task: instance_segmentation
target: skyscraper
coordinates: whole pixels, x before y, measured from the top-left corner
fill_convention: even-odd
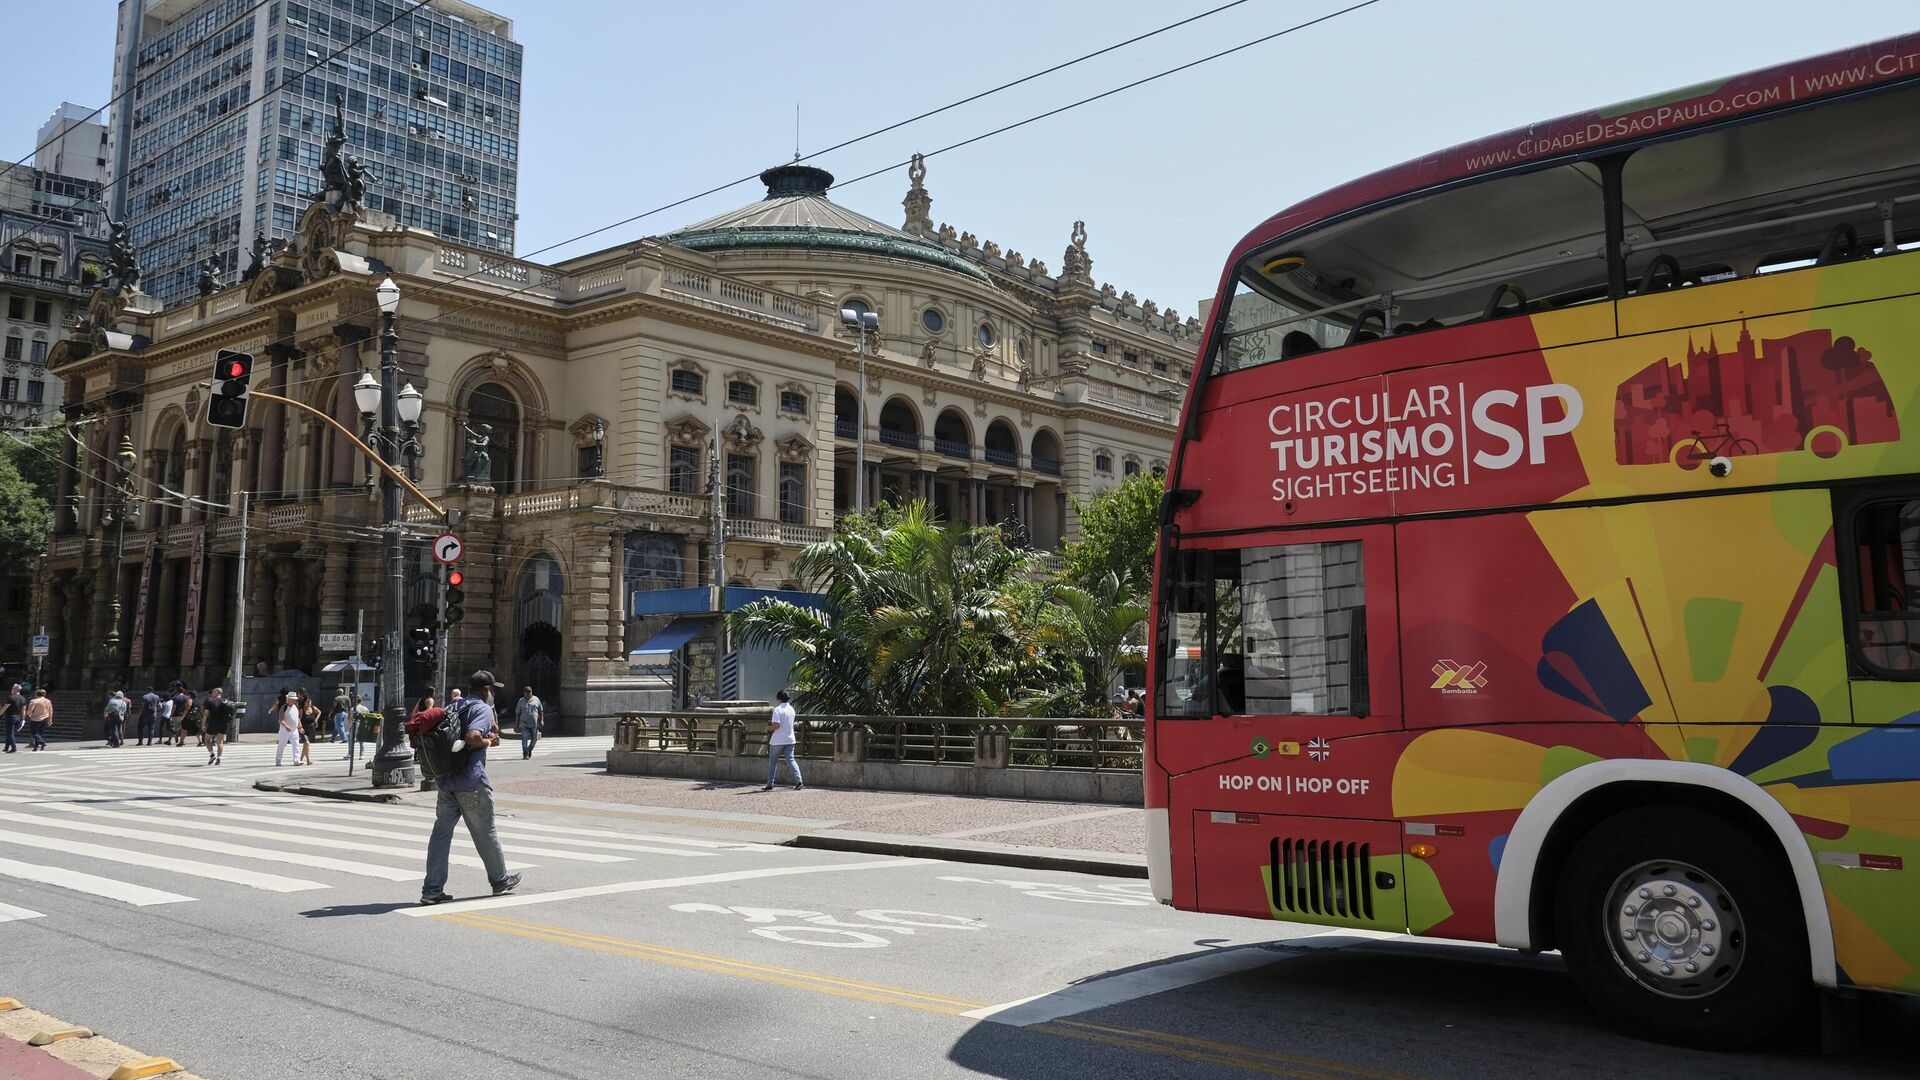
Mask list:
[[[344,102],[348,147],[368,168],[367,206],[442,236],[511,254],[515,243],[521,55],[510,21],[461,0],[433,0],[414,11],[402,0],[311,0],[307,3],[247,0],[120,0],[108,161],[109,203],[117,219],[129,219],[145,273],[143,289],[172,305],[192,296],[202,263],[212,257],[231,280],[255,234],[288,238],[320,184],[321,156],[336,96]]]

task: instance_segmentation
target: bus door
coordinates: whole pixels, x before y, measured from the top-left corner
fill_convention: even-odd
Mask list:
[[[1377,525],[1198,539],[1177,551],[1163,628],[1156,743],[1158,760],[1172,777],[1172,812],[1187,816],[1193,830],[1198,905],[1201,909],[1321,924],[1405,930],[1400,830],[1392,815],[1392,770],[1401,723],[1395,570],[1392,527]]]

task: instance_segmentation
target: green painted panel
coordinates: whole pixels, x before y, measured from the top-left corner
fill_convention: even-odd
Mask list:
[[[1599,756],[1580,749],[1562,745],[1557,745],[1547,749],[1542,757],[1540,777],[1540,783],[1543,787],[1560,776],[1587,764],[1601,760]]]
[[[1743,607],[1739,601],[1712,597],[1699,597],[1688,601],[1682,611],[1693,679],[1701,683],[1717,682],[1724,676],[1733,647]]]
[[[1407,930],[1407,902],[1405,863],[1419,863],[1397,854],[1373,856],[1369,865],[1376,875],[1382,871],[1392,874],[1398,886],[1390,891],[1372,887],[1373,916],[1369,918],[1363,914],[1327,915],[1285,907],[1276,902],[1276,888],[1271,867],[1263,867],[1260,872],[1268,896],[1270,913],[1275,920],[1327,926],[1358,928],[1403,933]]]

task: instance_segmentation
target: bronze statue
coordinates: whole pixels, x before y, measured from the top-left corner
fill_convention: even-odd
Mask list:
[[[325,141],[321,169],[324,183],[321,190],[312,197],[317,201],[325,200],[332,210],[348,206],[358,207],[364,198],[366,185],[366,170],[359,158],[343,153],[347,142],[344,117],[344,98],[335,94],[333,120]]]
[[[110,273],[116,290],[123,294],[137,293],[141,272],[131,238],[128,223],[124,221],[114,221],[109,218],[109,256]]]
[[[200,273],[198,281],[198,294],[204,298],[225,287],[223,262],[216,256],[210,256],[200,263]]]
[[[269,251],[269,242],[264,233],[257,233],[250,250],[250,260],[243,273],[243,280],[250,282],[264,270],[266,257]]]
[[[467,428],[468,442],[467,451],[463,466],[463,481],[473,484],[490,484],[492,467],[489,449],[492,438],[492,428],[486,422]]]

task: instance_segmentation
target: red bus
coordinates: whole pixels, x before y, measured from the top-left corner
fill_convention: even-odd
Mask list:
[[[1696,1045],[1732,1047],[1769,1033],[1814,987],[1920,992],[1920,243],[1920,34],[1519,129],[1367,176],[1277,214],[1235,246],[1212,304],[1165,496],[1155,585],[1147,778],[1151,878],[1159,899],[1184,909],[1557,950],[1596,1010],[1634,1033]]]

